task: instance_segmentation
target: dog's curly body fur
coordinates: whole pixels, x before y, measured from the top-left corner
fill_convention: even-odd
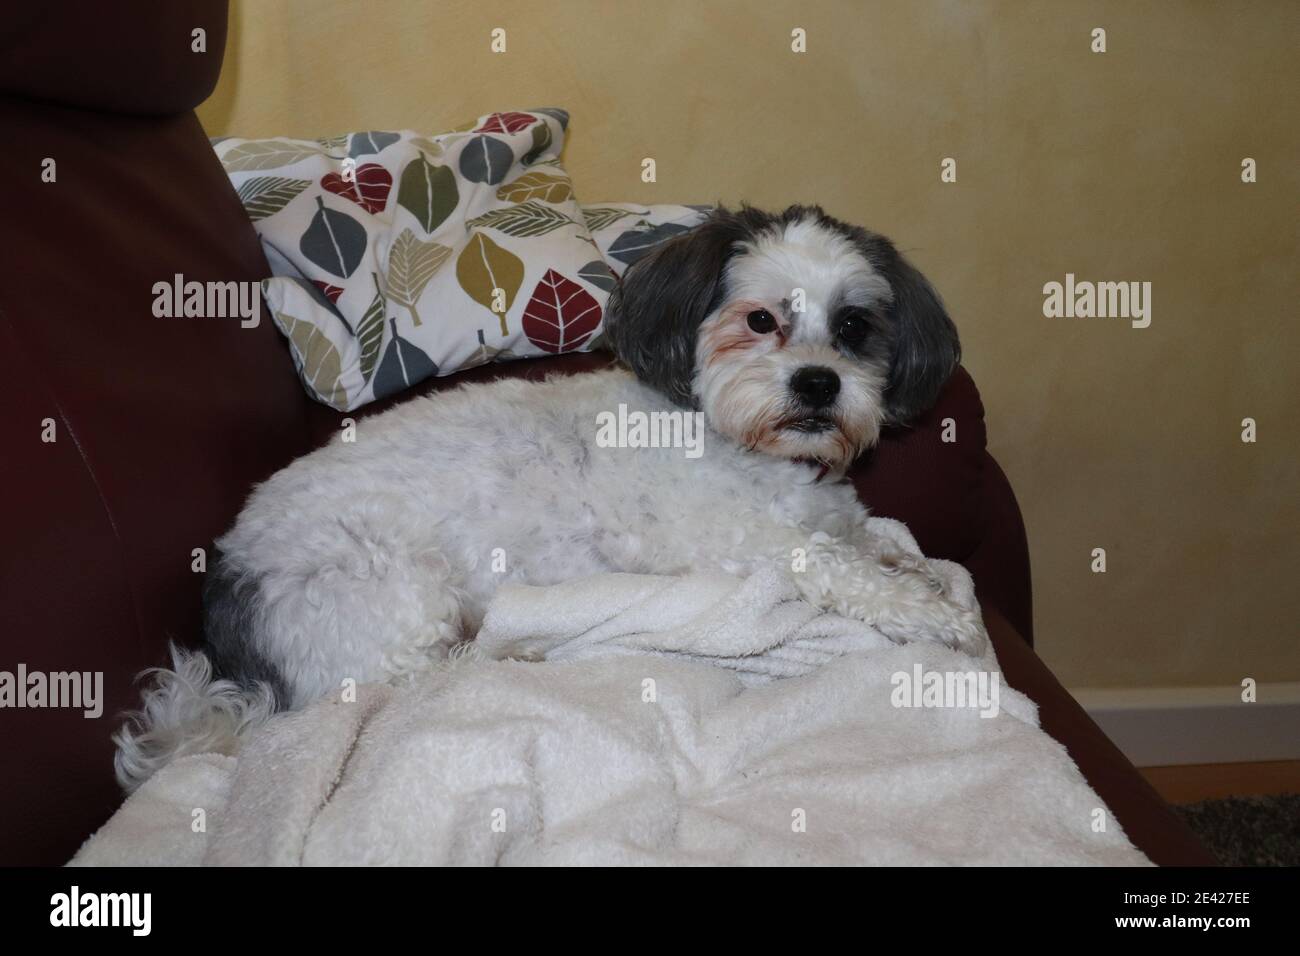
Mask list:
[[[956,331],[929,283],[882,237],[831,218],[816,207],[793,207],[780,214],[719,210],[697,228],[664,244],[632,266],[610,297],[604,328],[624,368],[535,382],[508,379],[418,398],[358,424],[354,442],[340,437],[258,486],[220,548],[205,588],[205,658],[184,658],[146,695],[144,719],[119,735],[119,777],[130,787],[186,748],[188,720],[208,743],[220,736],[213,713],[240,733],[271,709],[302,706],[348,681],[400,679],[438,665],[458,643],[473,639],[496,590],[509,581],[542,586],[604,572],[678,574],[709,569],[742,575],[773,561],[789,571],[804,597],[821,607],[866,620],[896,640],[928,639],[979,652],[985,639],[978,608],[946,591],[939,563],[913,557],[901,539],[865,530],[866,510],[841,476],[889,423],[902,424],[930,406],[959,359]],[[703,454],[689,457],[680,447],[609,447],[598,439],[598,421],[622,406],[640,412],[699,413],[705,423]],[[250,689],[247,707],[235,697],[237,686]]]
[[[822,605],[853,611],[900,639],[931,635],[966,645],[979,633],[971,609],[950,604],[933,594],[934,578],[924,573],[890,573],[896,564],[923,571],[891,541],[867,538],[864,510],[850,484],[818,481],[818,470],[804,463],[776,460],[706,432],[702,457],[688,459],[681,448],[603,448],[595,441],[597,416],[622,403],[633,409],[679,411],[623,369],[533,383],[509,379],[422,398],[359,424],[355,442],[340,439],[278,473],[255,491],[235,528],[219,541],[223,561],[257,583],[259,652],[283,679],[286,705],[299,706],[354,679],[360,683],[416,673],[444,657],[455,643],[473,637],[495,591],[506,582],[546,585],[604,572],[681,574],[709,568],[743,576],[765,562],[808,567],[795,575],[804,593]],[[834,547],[846,546],[865,561],[851,589],[832,586]]]

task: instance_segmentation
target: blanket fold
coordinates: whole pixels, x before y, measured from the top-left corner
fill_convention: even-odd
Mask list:
[[[657,575],[605,574],[547,587],[505,586],[492,606],[474,643],[486,657],[560,661],[633,654],[665,655],[733,669],[746,685],[806,674],[842,654],[875,650],[890,646],[892,642],[869,624],[823,613],[802,600],[789,576],[776,568],[765,568],[742,580],[720,573],[670,577]]]
[[[157,863],[236,865],[455,864],[1145,864],[1061,747],[1038,728],[1034,704],[1003,684],[991,651],[978,661],[934,643],[894,644],[869,626],[804,604],[787,576],[774,568],[740,579],[712,573],[675,577],[615,573],[548,587],[503,586],[490,607],[472,653],[447,662],[405,685],[357,687],[355,698],[328,700],[270,720],[248,739],[236,759],[206,755],[181,759],[146,783],[80,851],[72,864]],[[956,590],[971,587],[964,571],[944,566]],[[190,826],[195,808],[205,809],[203,833]]]

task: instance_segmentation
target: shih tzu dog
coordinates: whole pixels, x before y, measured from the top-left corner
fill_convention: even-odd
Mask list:
[[[397,679],[436,666],[456,644],[473,639],[495,591],[506,582],[546,585],[605,572],[677,574],[710,569],[744,576],[766,562],[783,565],[809,603],[869,622],[894,640],[935,640],[977,654],[986,639],[978,608],[951,595],[932,565],[864,527],[867,512],[841,475],[889,423],[905,423],[932,404],[960,358],[957,333],[932,286],[884,237],[829,217],[818,207],[793,206],[782,213],[719,210],[698,227],[661,245],[630,268],[609,301],[605,332],[624,368],[535,382],[507,379],[417,398],[359,425],[353,443],[338,440],[290,465],[258,487],[226,536],[205,585],[205,654],[177,655],[176,667],[147,695],[136,725],[119,734],[118,774],[128,787],[141,781],[183,747],[207,746],[278,709],[299,708],[342,684]],[[612,447],[596,440],[598,418],[621,407],[646,412],[699,412],[705,425],[703,453],[690,458],[680,448]]]

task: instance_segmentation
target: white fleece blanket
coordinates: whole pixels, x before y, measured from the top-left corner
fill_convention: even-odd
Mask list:
[[[896,646],[865,625],[818,611],[800,600],[786,577],[773,571],[751,577],[606,575],[547,588],[506,587],[493,603],[473,652],[401,687],[363,685],[353,701],[331,700],[276,718],[256,732],[235,758],[212,754],[182,757],[147,782],[75,856],[74,865],[168,864],[1145,864],[1059,744],[1038,729],[1034,704],[1002,684],[991,652],[980,662],[929,642]],[[988,694],[973,706],[903,706],[903,689],[919,679],[982,670]],[[963,570],[942,566],[953,587],[970,587]]]

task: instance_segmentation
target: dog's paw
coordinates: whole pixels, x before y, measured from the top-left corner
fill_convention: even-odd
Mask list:
[[[978,605],[954,577],[946,562],[928,562],[923,560],[901,569],[861,616],[892,640],[902,643],[917,641],[936,642],[955,650],[977,657],[982,656],[988,640]]]
[[[901,643],[924,641],[935,642],[975,657],[981,657],[987,644],[987,634],[978,609],[965,607],[937,594],[930,594],[928,600],[910,600],[873,609],[866,619],[894,642]]]
[[[922,639],[937,641],[952,649],[978,658],[982,656],[987,646],[988,638],[979,610],[967,608],[948,600],[944,600],[943,619],[932,631],[922,635]]]
[[[974,656],[982,656],[988,641],[968,573],[955,564],[889,548],[867,554],[822,542],[811,554],[807,573],[794,575],[796,585],[805,599],[819,607],[872,625],[894,642],[933,641]]]

